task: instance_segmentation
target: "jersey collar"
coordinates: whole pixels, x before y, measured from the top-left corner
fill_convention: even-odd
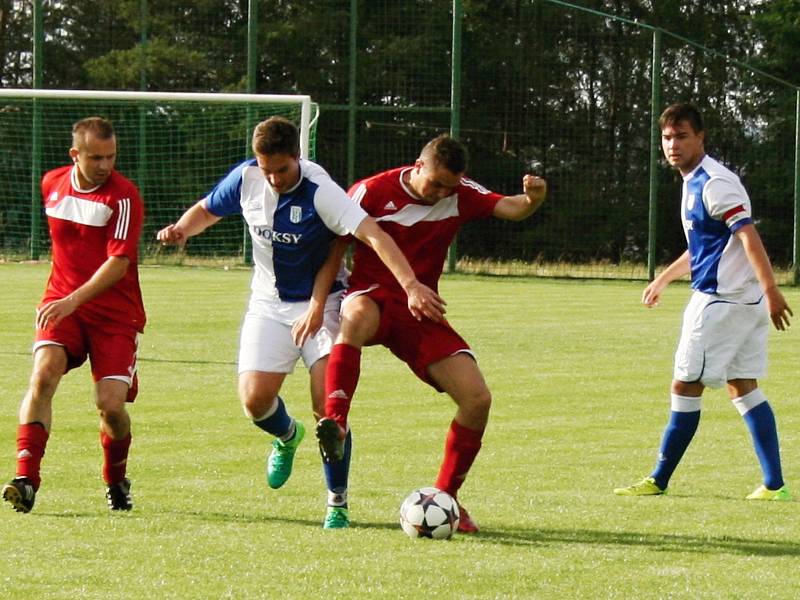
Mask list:
[[[296,183],[289,189],[279,194],[280,195],[290,194],[298,188],[302,182],[304,178],[304,162],[301,158],[298,161],[298,179]]]
[[[93,187],[89,189],[84,189],[80,188],[79,180],[78,176],[77,165],[74,165],[71,170],[70,177],[71,185],[74,190],[80,193],[90,193],[95,191],[102,186],[98,185]]]
[[[683,180],[688,182],[690,180],[696,175],[698,171],[702,166],[706,159],[708,155],[705,153],[695,168],[685,176],[682,176]]]
[[[399,175],[399,181],[402,188],[408,195],[416,201],[422,200],[411,188],[410,186],[405,183],[404,179],[404,175],[413,169],[413,166],[401,169]]]

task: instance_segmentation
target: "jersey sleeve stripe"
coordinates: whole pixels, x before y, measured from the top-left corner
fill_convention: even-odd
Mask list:
[[[744,206],[740,205],[733,208],[726,212],[723,216],[723,221],[727,221],[736,214],[745,211]]]
[[[367,189],[365,184],[361,184],[355,191],[352,195],[353,201],[360,205],[365,195],[366,195]]]
[[[482,186],[476,182],[466,177],[461,177],[461,184],[467,187],[469,187],[477,191],[482,194],[487,195],[491,193],[488,189]]]
[[[118,201],[118,209],[119,209],[115,233],[115,239],[126,239],[127,237],[130,221],[130,198],[126,198]]]
[[[752,219],[748,217],[744,216],[743,217],[730,223],[728,226],[731,233],[735,233],[741,228],[746,225],[753,223]]]

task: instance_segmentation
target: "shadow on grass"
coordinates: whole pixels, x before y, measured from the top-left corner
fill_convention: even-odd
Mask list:
[[[287,525],[309,526],[320,529],[324,515],[322,509],[318,519],[304,519],[287,517],[271,514],[237,514],[202,511],[191,511],[171,510],[170,514],[180,515],[189,518],[194,518],[205,521],[234,523],[261,524],[265,523]],[[399,531],[399,525],[393,522],[373,522],[353,521],[350,526],[350,530],[366,529]]]
[[[610,531],[583,529],[506,528],[502,529],[485,529],[474,535],[458,534],[454,540],[460,542],[525,547],[572,544],[606,546],[636,547],[655,551],[688,552],[703,554],[727,554],[757,556],[800,556],[800,545],[790,540],[785,541],[741,538],[728,536],[713,536]],[[140,511],[126,514],[124,518],[139,520],[157,517],[179,517],[211,523],[238,523],[249,525],[275,524],[317,528],[321,528],[322,514],[316,519],[304,519],[256,513],[234,513],[184,510],[170,510],[156,513]],[[355,520],[351,524],[350,531],[373,530],[399,531],[399,526],[394,522],[367,522]],[[43,513],[43,516],[75,518],[108,518],[107,513],[93,512],[64,512],[60,513]]]
[[[702,554],[728,554],[758,556],[800,556],[800,544],[790,540],[783,541],[722,536],[713,536],[610,531],[582,529],[514,528],[486,529],[475,535],[458,534],[454,541],[524,547],[571,544],[609,546],[637,547],[656,551],[691,552]],[[165,518],[172,519],[178,517],[210,523],[255,525],[274,524],[321,528],[322,514],[316,519],[301,519],[269,514],[219,512],[185,510],[147,511],[139,509],[131,513],[110,514],[104,511],[37,512],[41,517],[97,520],[111,518],[123,518],[138,521]],[[399,531],[399,526],[394,522],[369,522],[354,520],[349,530],[376,530]]]
[[[724,553],[742,555],[767,556],[800,556],[800,545],[793,541],[757,540],[725,536],[718,537],[697,535],[664,534],[577,529],[576,530],[540,529],[506,529],[483,531],[476,535],[475,540],[505,545],[530,546],[552,544],[584,544],[610,546],[626,546],[639,547],[659,551],[673,551],[715,554]]]
[[[485,529],[474,535],[459,534],[455,539],[459,541],[527,547],[532,546],[562,544],[585,544],[603,546],[621,546],[638,547],[658,551],[673,551],[715,554],[725,553],[729,554],[759,556],[800,556],[800,545],[792,541],[758,540],[725,536],[720,537],[695,535],[664,534],[578,529],[555,529],[517,528],[489,530]],[[181,515],[212,521],[291,524],[319,528],[322,520],[287,518],[278,515],[236,515],[220,513],[174,511]],[[361,529],[399,531],[399,526],[393,522],[374,522],[352,521],[350,530]]]

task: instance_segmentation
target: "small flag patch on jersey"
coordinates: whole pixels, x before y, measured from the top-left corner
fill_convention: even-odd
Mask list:
[[[745,208],[742,204],[728,211],[722,216],[728,228],[731,228],[738,223],[743,221],[750,222],[750,220]]]
[[[290,206],[290,221],[293,223],[299,223],[302,218],[302,208],[299,206]]]

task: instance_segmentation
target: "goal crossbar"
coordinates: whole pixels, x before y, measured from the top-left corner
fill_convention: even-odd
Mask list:
[[[0,90],[0,98],[62,99],[109,100],[139,100],[160,102],[179,101],[184,102],[217,103],[236,102],[258,104],[270,103],[275,104],[300,104],[301,111],[299,127],[301,136],[301,156],[309,157],[309,133],[312,123],[312,102],[310,96],[306,95],[258,94],[230,93],[198,93],[88,90],[63,90],[8,88]]]

